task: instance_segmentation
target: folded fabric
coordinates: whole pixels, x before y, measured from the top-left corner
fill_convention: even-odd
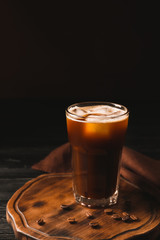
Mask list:
[[[124,147],[122,153],[122,162],[121,166],[120,171],[121,176],[133,184],[141,188],[144,192],[148,193],[160,202],[160,161],[152,159],[127,147]],[[61,173],[71,173],[71,147],[68,142],[52,151],[49,155],[39,162],[33,165],[32,168],[38,170],[46,172]],[[137,239],[149,239],[156,240],[160,239],[160,226],[154,232],[150,232],[147,236],[140,238]]]
[[[32,168],[38,170],[50,173],[66,173],[71,172],[71,147],[69,143],[67,143],[55,149],[48,154],[44,159],[37,163],[32,166]]]
[[[120,172],[121,176],[130,182],[134,184],[140,188],[145,192],[149,193],[155,198],[160,201],[160,161],[153,159],[135,151],[127,147],[124,147],[122,153],[122,162]],[[51,153],[42,160],[32,166],[33,169],[40,170],[45,172],[62,173],[67,173],[71,172],[71,147],[68,142],[52,151]]]
[[[150,194],[151,195],[160,202],[160,161],[153,159],[131,149],[126,147],[124,147],[122,153],[122,162],[121,166],[120,173],[125,179],[134,184],[140,188],[145,192]]]

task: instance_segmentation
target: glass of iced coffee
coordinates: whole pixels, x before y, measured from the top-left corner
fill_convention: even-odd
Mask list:
[[[124,142],[125,134],[127,129],[129,113],[126,107],[118,104],[107,102],[84,102],[70,105],[66,111],[67,129],[69,141],[71,143],[72,151],[73,184],[73,190],[76,201],[84,206],[93,207],[105,207],[116,203],[118,196],[119,176],[120,162],[122,149]]]

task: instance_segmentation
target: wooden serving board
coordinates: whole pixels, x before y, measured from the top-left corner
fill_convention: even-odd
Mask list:
[[[120,183],[120,194],[118,203],[112,207],[114,212],[120,214],[128,208],[129,214],[135,214],[139,220],[134,222],[127,223],[120,220],[114,220],[111,216],[104,213],[104,209],[89,209],[80,205],[75,202],[72,191],[72,181],[70,175],[66,175],[44,174],[28,182],[16,192],[8,202],[6,212],[7,220],[12,226],[17,239],[28,240],[34,239],[57,240],[64,239],[87,240],[94,239],[92,240],[105,239],[120,240],[128,239],[134,236],[143,235],[156,228],[160,223],[160,209],[156,203],[147,197],[138,189],[123,180]],[[95,221],[99,223],[99,227],[94,229],[89,224],[90,221]],[[65,210],[60,207],[61,204],[71,205],[71,210]],[[95,219],[89,219],[85,216],[87,211],[90,211],[93,215]],[[76,223],[72,224],[67,221],[68,217],[73,217],[76,219]],[[130,206],[126,205],[126,200]]]

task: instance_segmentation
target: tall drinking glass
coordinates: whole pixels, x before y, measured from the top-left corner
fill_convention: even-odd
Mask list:
[[[71,144],[72,150],[73,185],[73,190],[76,201],[85,206],[92,207],[103,207],[117,203],[118,194],[120,162],[122,149],[124,142],[125,134],[127,129],[129,113],[126,107],[118,104],[107,102],[83,102],[69,106],[66,111],[66,116],[68,137]]]

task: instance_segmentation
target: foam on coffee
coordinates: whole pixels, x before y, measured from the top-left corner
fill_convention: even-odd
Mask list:
[[[86,106],[82,107],[76,106],[70,107],[69,112],[74,115],[67,116],[73,120],[79,121],[92,122],[108,122],[119,121],[124,120],[128,116],[124,114],[127,113],[127,109],[123,110],[119,108],[114,107],[107,105],[92,105],[90,106]]]

